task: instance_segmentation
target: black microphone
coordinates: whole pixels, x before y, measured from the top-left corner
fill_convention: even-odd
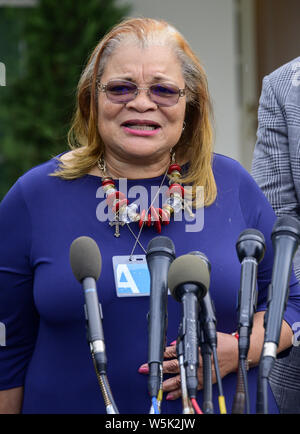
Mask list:
[[[91,237],[82,236],[73,241],[70,248],[70,262],[73,273],[75,277],[83,286],[85,301],[85,311],[88,329],[89,340],[92,352],[94,355],[99,374],[105,374],[107,363],[102,322],[102,312],[98,299],[96,283],[100,275],[102,262],[100,251],[95,241]]]
[[[149,367],[148,388],[150,396],[156,398],[161,387],[162,373],[162,367],[165,345],[167,321],[168,276],[168,271],[171,264],[175,257],[175,248],[172,240],[167,237],[159,236],[152,239],[147,246],[147,252],[146,256],[148,268],[150,273],[150,307],[148,317],[148,363]]]
[[[212,360],[211,362],[212,349],[217,347],[217,338],[216,323],[215,308],[208,289],[206,294],[200,301],[200,310],[199,314],[200,330],[200,335],[199,339],[202,357],[203,373],[203,404],[202,406],[204,414],[213,414],[214,412],[212,397]],[[204,253],[198,251],[194,251],[189,254],[196,255],[204,261],[207,265],[209,273],[211,272],[211,265],[207,257]]]
[[[285,310],[289,292],[289,284],[292,267],[292,261],[300,241],[300,224],[298,220],[291,216],[282,216],[277,219],[273,228],[271,237],[274,251],[274,258],[271,283],[269,286],[268,294],[267,311],[264,318],[265,335],[264,342],[259,369],[259,380],[257,398],[257,413],[267,413],[267,380],[274,364],[276,358],[284,312]]]
[[[252,330],[254,313],[256,309],[257,297],[256,287],[257,279],[257,268],[264,256],[265,252],[265,240],[263,235],[260,231],[253,229],[247,229],[241,233],[236,244],[236,249],[239,260],[241,264],[241,269],[240,286],[238,302],[238,332],[239,338],[238,342],[239,346],[239,356],[246,360],[250,342],[250,335]]]
[[[272,344],[272,348],[268,343],[274,343],[277,347],[279,342],[281,327],[283,316],[286,306],[288,295],[289,283],[292,267],[292,261],[300,241],[300,223],[296,218],[289,216],[284,216],[277,219],[271,235],[274,251],[274,259],[271,284],[269,288],[268,299],[268,309],[265,318],[265,335],[263,356],[271,354],[276,358],[276,350]]]
[[[216,323],[217,323],[214,304],[210,296],[209,288],[207,286],[207,293],[200,301],[200,321],[201,327],[200,334],[201,350],[203,362],[203,409],[206,414],[212,414],[213,412],[211,372],[211,352],[212,352],[219,394],[218,398],[220,413],[225,415],[227,412],[225,399],[223,391],[222,381],[217,354],[217,334]],[[209,275],[211,271],[211,265],[208,259],[204,253],[197,251],[190,253],[198,256],[206,265]]]
[[[207,288],[207,292],[205,296],[200,300],[200,318],[203,328],[205,332],[206,341],[208,342],[211,347],[217,346],[217,339],[216,322],[215,308],[212,300],[210,296],[209,288]],[[211,265],[207,257],[204,253],[198,251],[194,251],[189,254],[196,255],[200,258],[206,263],[209,275],[211,271]]]
[[[181,330],[182,334],[184,359],[184,365],[186,369],[187,390],[190,398],[196,398],[197,393],[198,381],[197,371],[199,364],[199,355],[198,351],[199,331],[198,321],[199,309],[199,302],[206,294],[209,287],[210,280],[210,276],[207,265],[202,258],[192,254],[188,254],[177,258],[170,266],[168,277],[168,286],[175,300],[182,303],[183,311],[183,318]]]
[[[236,250],[241,266],[240,286],[237,312],[238,310],[238,335],[239,365],[237,379],[237,386],[232,409],[232,414],[240,413],[244,413],[245,403],[246,405],[247,414],[250,413],[250,406],[247,379],[247,358],[250,342],[250,336],[252,331],[254,311],[256,311],[257,295],[256,286],[257,288],[257,268],[264,256],[265,252],[265,240],[263,234],[259,231],[255,229],[247,229],[241,233],[236,244]]]

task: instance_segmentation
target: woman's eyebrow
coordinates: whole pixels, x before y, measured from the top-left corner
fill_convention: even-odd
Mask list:
[[[156,75],[150,79],[148,83],[155,82],[167,81],[170,82],[175,83],[175,81],[171,79],[171,78],[164,75]],[[130,76],[123,74],[125,75],[120,74],[115,77],[112,78],[108,81],[114,80],[118,80],[118,79],[131,82],[136,83],[136,80]]]
[[[173,82],[175,81],[171,79],[171,78],[164,75],[160,76],[157,76],[153,77],[153,81],[166,81]]]
[[[135,82],[135,81],[132,77],[120,75],[116,75],[118,76],[115,76],[109,79],[109,81],[116,80],[122,80],[126,81]]]

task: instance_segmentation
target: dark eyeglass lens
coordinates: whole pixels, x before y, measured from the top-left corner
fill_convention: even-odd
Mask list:
[[[118,81],[111,81],[106,86],[106,92],[107,96],[112,102],[117,103],[126,103],[134,99],[137,93],[137,88],[136,84],[128,82]],[[179,96],[179,89],[175,86],[170,85],[166,84],[155,84],[149,87],[150,92],[150,96],[153,101],[157,104],[163,106],[169,106],[174,105],[178,102]]]
[[[135,84],[120,82],[110,82],[112,83],[108,83],[106,88],[106,92],[110,100],[114,102],[125,102],[131,100],[129,99],[133,99],[137,88]]]
[[[151,94],[154,101],[161,105],[172,105],[176,104],[179,98],[179,90],[177,87],[169,85],[156,84],[151,86],[150,89]]]

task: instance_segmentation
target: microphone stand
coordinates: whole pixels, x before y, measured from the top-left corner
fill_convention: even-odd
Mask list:
[[[106,374],[100,374],[98,371],[93,351],[92,354],[92,358],[97,377],[101,391],[106,409],[106,413],[109,414],[119,414],[119,412],[115,403]]]
[[[219,393],[219,397],[218,397],[220,413],[225,414],[227,413],[225,399],[223,392],[222,381],[218,362],[217,351],[217,340],[216,321],[214,305],[211,299],[209,291],[201,301],[200,305],[200,309],[201,315],[200,322],[202,326],[205,338],[203,339],[207,342],[209,350],[212,352],[215,369],[215,371]],[[208,364],[208,357],[207,359],[207,366]]]
[[[160,382],[159,391],[156,399],[155,400],[155,404],[154,406],[153,399],[152,397],[152,403],[150,409],[149,414],[160,414],[161,410],[161,404],[163,396],[163,385],[162,387],[163,381],[163,373],[161,365],[160,368]],[[154,408],[157,407],[156,409]]]
[[[245,408],[246,403],[247,414],[251,413],[250,412],[249,403],[248,388],[247,377],[248,363],[247,359],[239,358],[239,362],[237,374],[237,384],[232,409],[232,414],[244,414]]]
[[[182,333],[182,323],[180,326],[180,330],[176,345],[176,350],[180,369],[181,385],[182,398],[183,414],[194,414],[194,410],[189,399],[188,394],[186,379],[186,373],[184,363],[184,358],[183,354],[184,352],[183,348]]]
[[[103,398],[106,409],[106,414],[119,414],[119,411],[114,400],[110,387],[106,372],[105,364],[103,362],[99,362],[96,352],[97,352],[96,343],[91,340],[90,336],[90,332],[88,322],[88,318],[86,306],[85,307],[86,328],[87,336],[87,340],[89,344],[92,359],[94,367]],[[102,319],[102,310],[99,302],[99,308],[100,316]]]
[[[209,344],[206,339],[204,330],[201,327],[200,332],[200,345],[202,358],[203,370],[203,403],[202,405],[204,414],[214,414],[213,404],[212,397],[212,361],[211,359],[212,351]]]

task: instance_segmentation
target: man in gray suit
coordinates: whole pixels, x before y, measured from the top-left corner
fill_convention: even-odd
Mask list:
[[[279,216],[288,214],[300,219],[300,57],[284,65],[264,78],[258,113],[258,121],[257,142],[255,147],[252,168],[252,175],[265,194],[274,209],[275,213]],[[300,325],[300,312],[299,314],[299,323],[295,323],[293,328],[295,333],[294,345],[288,353],[278,358],[270,378],[270,384],[275,396],[281,413],[300,413],[300,343],[295,337],[299,335]],[[294,257],[294,270],[297,278],[300,282],[300,248]]]

